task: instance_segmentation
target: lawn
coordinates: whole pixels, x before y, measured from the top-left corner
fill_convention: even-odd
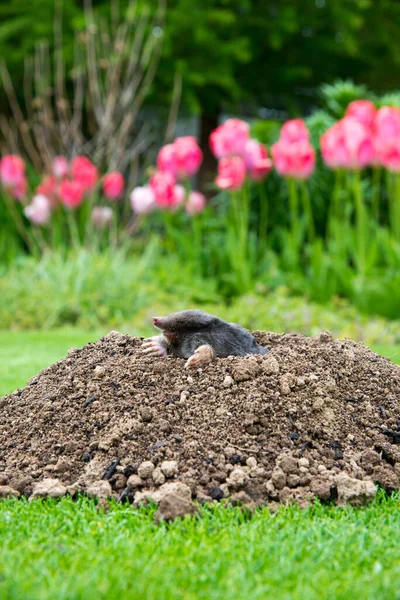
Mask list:
[[[114,505],[107,514],[99,513],[92,501],[81,499],[76,503],[66,498],[59,502],[4,501],[0,505],[0,599],[59,600],[131,598],[138,599],[263,599],[268,597],[280,599],[342,599],[355,598],[372,599],[399,598],[400,559],[398,549],[400,530],[400,495],[388,499],[381,495],[366,509],[339,509],[328,506],[315,506],[305,511],[292,507],[283,508],[272,516],[267,509],[257,511],[252,518],[235,509],[219,506],[203,509],[201,517],[158,527],[152,520],[153,509],[141,510]],[[26,379],[53,361],[64,356],[69,347],[78,346],[96,338],[101,332],[88,333],[71,329],[42,333],[0,332],[0,394],[25,385]],[[400,362],[396,347],[380,347],[375,349]]]

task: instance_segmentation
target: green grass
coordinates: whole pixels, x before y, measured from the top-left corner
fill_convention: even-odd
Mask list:
[[[92,334],[74,329],[63,329],[52,331],[41,332],[33,331],[10,331],[0,330],[0,396],[11,392],[18,387],[24,386],[29,378],[35,375],[40,370],[48,366],[53,362],[65,356],[69,348],[81,346],[90,341],[96,340],[104,332],[96,331]]]
[[[32,502],[7,501],[0,506],[0,595],[1,599],[42,600],[110,600],[116,598],[187,600],[289,599],[312,600],[361,598],[375,600],[399,598],[400,562],[398,548],[400,513],[399,496],[387,500],[382,497],[365,509],[340,509],[318,506],[302,511],[296,508],[283,508],[272,516],[267,509],[260,510],[251,518],[238,510],[219,506],[202,510],[201,517],[158,527],[154,524],[151,511],[113,505],[107,514],[98,514],[92,500]]]
[[[305,511],[293,507],[283,508],[273,515],[265,508],[251,517],[236,509],[219,506],[204,508],[200,517],[157,527],[153,520],[153,509],[137,509],[113,504],[109,513],[98,512],[93,501],[81,498],[78,503],[66,498],[61,501],[5,501],[0,504],[0,600],[108,600],[123,598],[154,600],[229,600],[274,598],[279,599],[312,600],[362,598],[367,600],[399,598],[400,561],[398,547],[400,531],[400,495],[387,499],[381,493],[375,502],[363,509],[337,508],[317,505]],[[65,355],[67,350],[95,339],[101,332],[90,333],[71,329],[51,332],[0,332],[0,395],[22,385],[40,369]],[[400,362],[399,348],[386,346],[374,349]]]

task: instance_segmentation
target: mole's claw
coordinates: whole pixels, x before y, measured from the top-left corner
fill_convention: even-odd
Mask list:
[[[157,340],[158,340],[159,336],[152,336],[154,337],[146,338],[144,339],[142,345],[148,345],[148,344],[153,342]]]
[[[194,368],[198,368],[206,365],[212,361],[215,356],[214,351],[211,346],[207,345],[203,345],[196,349],[195,353],[188,359],[185,365],[185,369]]]
[[[196,368],[198,367],[197,362],[197,357],[194,355],[192,355],[187,361],[185,364],[185,369]]]
[[[141,353],[154,356],[158,356],[167,357],[167,350],[160,340],[159,335],[154,337],[145,339],[142,344],[141,349]]]

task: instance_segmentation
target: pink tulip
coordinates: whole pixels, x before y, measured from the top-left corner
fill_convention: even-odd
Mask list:
[[[173,144],[169,144],[163,147],[159,152],[157,158],[157,166],[160,172],[169,172],[173,177],[186,178],[190,177],[197,172],[201,164],[203,156],[201,150],[193,136],[185,136],[176,139]]]
[[[350,103],[347,108],[346,112],[346,116],[353,117],[367,128],[367,129],[372,130],[374,127],[375,116],[377,111],[375,105],[371,101],[367,100],[357,100]]]
[[[14,188],[23,185],[25,178],[25,163],[19,156],[15,155],[5,155],[0,161],[0,180],[4,187],[9,188]]]
[[[94,207],[91,214],[91,220],[94,226],[98,228],[102,228],[111,224],[113,219],[113,210],[109,207]]]
[[[82,203],[84,195],[85,188],[81,181],[73,180],[74,181],[65,180],[60,183],[59,189],[59,195],[61,203],[65,206],[69,208],[73,208],[78,206]]]
[[[375,122],[375,128],[377,137],[381,143],[391,142],[395,139],[400,136],[400,108],[385,106],[376,111]]]
[[[315,167],[315,150],[308,141],[304,140],[291,143],[285,140],[280,140],[271,147],[271,151],[275,167],[278,173],[284,177],[289,177],[300,180],[305,180],[311,176]]]
[[[323,158],[328,167],[333,169],[342,168],[350,170],[356,170],[361,169],[373,163],[375,158],[374,141],[371,132],[363,125],[353,117],[346,117],[333,125],[321,138],[321,149]]]
[[[49,175],[44,177],[41,183],[37,186],[36,190],[36,194],[45,196],[51,203],[54,207],[56,205],[57,201],[58,184],[55,176]]]
[[[177,173],[180,178],[187,178],[193,176],[198,170],[202,162],[203,156],[202,152],[196,141],[195,137],[191,136],[185,136],[176,139],[174,143],[175,153],[176,151]]]
[[[246,174],[246,166],[244,160],[241,158],[236,156],[234,157],[225,157],[220,159],[218,166],[218,175],[215,181],[216,185],[221,189],[226,190],[237,190],[241,188],[245,180]]]
[[[143,214],[148,213],[154,208],[155,204],[155,196],[151,186],[135,187],[130,196],[130,200],[133,211],[138,214]]]
[[[204,195],[197,191],[192,191],[189,195],[185,208],[186,213],[191,216],[201,213],[204,209],[206,205],[206,199]]]
[[[385,106],[377,111],[375,119],[375,136],[374,141],[376,156],[376,163],[381,165],[394,172],[400,172],[400,109],[393,107],[387,107]]]
[[[309,141],[310,137],[309,132],[307,127],[302,119],[293,119],[285,122],[281,129],[280,135],[280,139],[290,143],[305,141]]]
[[[271,170],[273,165],[272,161],[268,157],[267,149],[261,144],[257,140],[251,139],[246,144],[245,148],[244,159],[247,169],[250,178],[255,181],[259,181],[265,178]]]
[[[249,139],[249,125],[244,121],[237,119],[229,119],[213,131],[210,136],[210,146],[213,153],[217,158],[221,158],[229,156],[241,156],[244,154],[246,144]]]
[[[30,221],[36,225],[42,225],[47,224],[49,220],[51,215],[51,205],[47,197],[39,194],[33,197],[32,203],[24,208],[24,214]]]
[[[155,201],[158,206],[162,208],[170,208],[176,206],[175,187],[175,179],[169,172],[156,172],[151,178],[149,183],[155,197]]]
[[[67,176],[68,172],[68,168],[69,166],[68,161],[65,156],[56,156],[53,161],[52,167],[53,175],[58,179],[62,179]]]
[[[25,177],[20,180],[18,184],[12,188],[10,188],[10,193],[12,197],[18,200],[19,200],[23,199],[26,195],[28,187],[28,183],[26,177]]]
[[[78,156],[72,160],[71,165],[72,177],[74,181],[78,182],[82,185],[85,192],[92,191],[96,185],[98,177],[98,173],[97,169],[90,160],[83,156]]]
[[[186,195],[186,191],[183,185],[177,184],[174,188],[175,203],[174,206],[177,206],[183,203],[185,199]]]
[[[106,198],[113,200],[117,199],[122,195],[124,187],[124,178],[120,172],[115,171],[108,174],[104,176],[103,181],[103,192]]]
[[[158,154],[157,159],[157,166],[158,170],[162,172],[166,172],[170,173],[173,177],[177,177],[178,173],[178,169],[176,148],[174,144],[167,144],[161,148]]]

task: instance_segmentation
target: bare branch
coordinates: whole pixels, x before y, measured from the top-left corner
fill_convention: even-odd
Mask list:
[[[165,143],[171,142],[174,136],[180,104],[182,91],[182,74],[176,71],[174,78],[174,85],[171,104],[167,124],[165,136]]]

